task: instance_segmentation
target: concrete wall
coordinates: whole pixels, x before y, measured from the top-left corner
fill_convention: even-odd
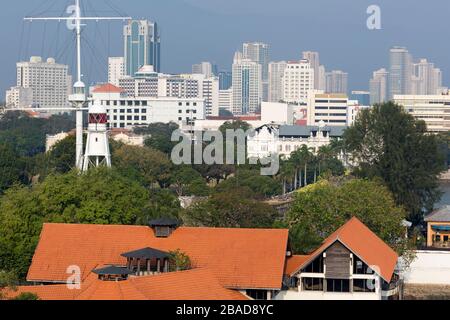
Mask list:
[[[450,251],[416,251],[416,258],[407,270],[402,273],[406,284],[425,284],[446,285],[450,285]]]
[[[287,291],[281,291],[278,295],[274,297],[274,300],[381,300],[381,297],[379,293],[338,293],[315,291],[301,291],[289,290]]]

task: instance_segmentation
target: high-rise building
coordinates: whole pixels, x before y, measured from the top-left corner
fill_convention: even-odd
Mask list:
[[[125,63],[125,74],[132,77],[143,65],[152,65],[157,73],[161,71],[160,48],[160,38],[159,29],[157,24],[146,20],[131,20],[124,28],[124,41]]]
[[[17,88],[31,88],[32,92],[32,104],[42,108],[59,108],[68,106],[68,95],[70,92],[71,83],[71,78],[68,74],[68,66],[66,65],[56,63],[53,58],[49,58],[44,62],[41,57],[31,57],[30,62],[21,62],[17,63]]]
[[[278,62],[269,62],[269,87],[268,102],[280,102],[283,98],[283,78],[287,63],[286,61],[282,61]]]
[[[198,64],[194,64],[192,67],[192,73],[195,74],[201,74],[205,75],[205,77],[209,78],[213,76],[214,75],[213,71],[213,67],[212,63],[208,62],[202,62]]]
[[[302,60],[298,61],[291,61],[287,63],[284,73],[283,80],[283,95],[282,99],[284,102],[300,104],[298,103],[306,103],[308,96],[308,92],[314,88],[314,70],[312,69],[308,60]]]
[[[8,90],[6,92],[6,106],[9,108],[25,108],[30,107],[33,103],[33,90],[30,88],[19,87],[15,86],[17,87],[12,87]]]
[[[223,109],[228,111],[232,113],[233,95],[233,91],[232,89],[228,89],[226,90],[219,90],[219,109]]]
[[[411,83],[413,70],[412,65],[412,57],[409,52],[405,47],[394,47],[390,49],[390,59],[389,82],[389,98],[391,98],[395,95],[408,94],[411,92]]]
[[[251,43],[243,43],[243,58],[248,59],[261,65],[262,69],[261,73],[263,92],[262,100],[267,101],[268,97],[269,77],[268,69],[269,59],[269,45],[264,43],[258,42]]]
[[[109,57],[108,62],[108,83],[112,84],[116,86],[119,86],[119,79],[124,77],[125,75],[125,59],[122,57]]]
[[[439,90],[442,86],[442,74],[440,69],[435,68],[434,64],[429,62],[425,59],[420,59],[418,62],[413,64],[413,73],[411,87],[411,94],[418,95],[436,95]]]
[[[220,71],[218,74],[219,80],[219,84],[220,90],[227,90],[231,88],[232,84],[232,72],[226,71]]]
[[[236,52],[233,63],[232,70],[233,105],[233,114],[238,115],[242,115],[256,112],[260,107],[262,95],[262,65],[251,60],[244,58],[241,52]]]
[[[319,90],[320,90],[320,86],[319,84],[320,80],[319,76],[320,72],[319,70],[320,66],[320,62],[319,53],[317,52],[310,51],[306,51],[302,53],[303,59],[308,60],[311,66],[311,67],[314,71],[315,76],[314,81],[314,89]]]
[[[325,66],[321,65],[319,67],[319,71],[317,76],[318,78],[318,90],[322,90],[325,91],[326,89],[326,71]],[[316,75],[315,76],[316,78]]]
[[[334,70],[326,73],[326,90],[324,90],[328,93],[338,93],[347,94],[348,88],[348,73],[338,70]]]
[[[378,70],[373,73],[373,77],[370,81],[370,106],[378,103],[382,103],[388,100],[388,88],[389,74],[386,69],[383,68]]]

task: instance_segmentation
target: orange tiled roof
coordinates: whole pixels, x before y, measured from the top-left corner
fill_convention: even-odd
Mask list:
[[[390,282],[398,259],[397,253],[391,248],[356,217],[352,217],[346,224],[342,226],[326,239],[320,247],[316,250],[289,275],[291,275],[295,273],[312,261],[320,254],[337,241],[339,241],[362,260],[369,266],[376,266],[379,270],[379,274],[385,281]]]
[[[219,283],[213,274],[208,269],[193,269],[193,270],[169,273],[152,276],[138,277],[133,277],[128,280],[122,281],[103,281],[99,280],[92,274],[82,283],[80,289],[75,289],[71,290],[64,284],[41,286],[26,286],[18,287],[18,290],[14,292],[10,291],[6,295],[11,298],[15,297],[22,293],[26,292],[35,293],[42,300],[247,300],[248,298],[236,291],[224,288]]]
[[[107,84],[101,85],[97,87],[93,90],[93,93],[122,93],[124,90],[112,84],[108,83]]]
[[[294,255],[286,259],[285,271],[284,272],[285,275],[290,275],[294,273],[299,270],[300,267],[308,260],[310,256],[308,255]]]
[[[66,272],[68,267],[74,265],[80,267],[83,281],[97,266],[110,264],[125,265],[127,260],[121,256],[122,253],[148,247],[164,251],[182,250],[190,257],[195,268],[201,268],[205,267],[215,274],[220,284],[228,288],[241,289],[277,289],[281,288],[282,279],[288,240],[288,230],[280,229],[235,229],[213,228],[193,228],[181,227],[174,231],[169,238],[156,238],[152,229],[146,226],[116,226],[94,225],[64,224],[44,224],[39,243],[37,247],[26,280],[38,282],[65,282],[68,276]]]

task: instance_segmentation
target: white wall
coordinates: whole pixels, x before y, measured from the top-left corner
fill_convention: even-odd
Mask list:
[[[290,290],[286,291],[282,291],[274,297],[274,300],[381,300],[381,297],[379,293],[368,293],[370,292],[362,293],[334,293],[330,292],[310,291],[301,291]]]
[[[413,261],[408,270],[402,274],[404,278],[405,283],[412,284],[423,284],[446,285],[450,285],[450,251],[416,251],[416,259]]]

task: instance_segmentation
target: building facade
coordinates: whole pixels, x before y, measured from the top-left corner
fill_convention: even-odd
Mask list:
[[[379,104],[377,103],[382,103],[388,100],[388,90],[389,76],[389,72],[383,68],[378,70],[373,73],[373,77],[370,81],[370,105]]]
[[[254,113],[260,108],[262,97],[262,65],[248,59],[243,58],[241,51],[235,54],[232,70],[233,105],[233,114],[238,115],[242,115]]]
[[[306,103],[308,96],[308,92],[314,88],[314,71],[307,60],[302,60],[298,61],[292,61],[288,62],[284,71],[283,80],[283,96],[282,101],[290,103]]]
[[[206,78],[210,78],[216,75],[214,74],[213,70],[213,66],[212,63],[208,62],[202,62],[198,64],[194,64],[192,67],[192,74],[201,74],[205,76]]]
[[[110,128],[128,129],[140,126],[147,126],[153,123],[166,123],[173,122],[180,125],[184,122],[194,122],[198,119],[205,119],[205,107],[203,99],[195,98],[159,97],[130,97],[120,88],[108,84],[98,87],[92,91],[92,96],[90,99],[93,104],[105,106],[108,116],[108,123]]]
[[[348,90],[348,73],[338,70],[334,70],[326,73],[326,88],[325,92],[330,93],[338,93],[347,94]]]
[[[389,82],[389,97],[390,99],[394,97],[394,95],[402,95],[411,93],[412,67],[412,57],[408,50],[404,47],[394,47],[390,49],[390,59]]]
[[[346,94],[329,94],[319,90],[309,91],[307,109],[307,124],[310,126],[316,126],[322,121],[329,126],[347,126],[349,121],[349,100]]]
[[[68,73],[68,66],[56,63],[53,58],[49,58],[44,62],[41,57],[31,57],[30,62],[21,62],[17,63],[17,88],[11,93],[11,97],[15,95],[22,93],[27,104],[29,99],[29,92],[28,88],[32,90],[32,104],[36,107],[55,109],[68,106],[68,96],[72,87],[71,78]],[[19,89],[24,87],[25,90]]]
[[[427,130],[431,132],[447,132],[450,128],[450,95],[446,94],[447,95],[395,95],[393,101],[398,104],[403,106],[407,112],[414,116],[416,119],[425,121],[427,125]]]
[[[269,77],[269,85],[268,102],[279,102],[283,100],[283,79],[285,70],[287,65],[287,61],[281,61],[279,62],[270,62],[268,67]]]
[[[11,87],[10,89],[6,91],[6,106],[9,108],[26,108],[32,106],[33,102],[33,89],[31,88],[17,87]]]
[[[259,42],[243,43],[243,58],[254,62],[261,65],[262,97],[262,101],[268,101],[269,75],[268,67],[269,61],[269,45],[264,43]]]
[[[161,66],[160,45],[161,47],[159,29],[158,24],[147,20],[131,20],[124,28],[124,34],[125,70],[125,74],[129,76],[134,76],[137,71],[144,65],[152,65],[157,73],[161,71]]]
[[[116,86],[119,86],[119,79],[123,78],[125,75],[125,61],[124,57],[109,57],[108,62],[108,83],[112,84]]]
[[[309,62],[311,67],[314,71],[314,76],[315,74],[314,81],[314,89],[318,90],[322,89],[320,87],[320,76],[319,78],[320,70],[320,59],[319,54],[318,52],[310,51],[306,51],[302,53],[302,54],[303,59],[308,61]]]

